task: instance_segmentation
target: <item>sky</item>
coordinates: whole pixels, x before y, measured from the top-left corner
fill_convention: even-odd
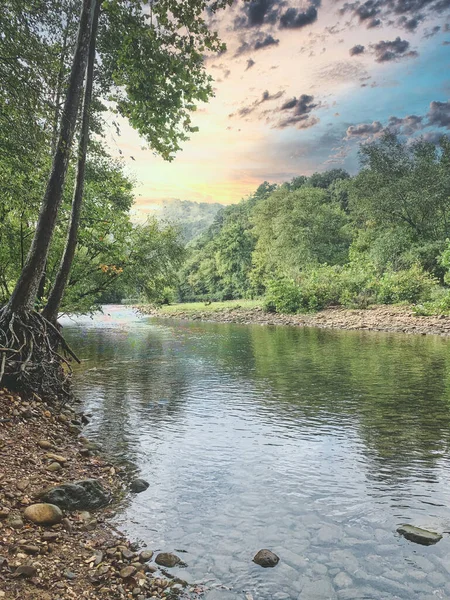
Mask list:
[[[136,180],[136,211],[142,215],[149,214],[160,203],[174,199],[231,204],[252,193],[261,182],[281,183],[294,177],[334,168],[344,168],[354,174],[358,169],[358,146],[379,137],[387,128],[409,138],[420,136],[435,141],[441,133],[450,133],[450,0],[303,0],[254,0],[245,3],[239,0],[226,10],[216,14],[211,24],[227,45],[227,51],[219,56],[206,57],[206,68],[213,77],[215,94],[209,103],[198,107],[193,120],[199,129],[183,147],[173,162],[166,162],[152,154],[126,122],[122,122],[120,137],[111,128],[108,139],[112,154],[125,160],[127,172]]]

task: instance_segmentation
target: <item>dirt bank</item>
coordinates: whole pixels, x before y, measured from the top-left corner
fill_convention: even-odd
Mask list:
[[[324,310],[314,314],[292,315],[284,315],[265,313],[261,308],[245,309],[238,308],[214,310],[203,310],[200,302],[198,311],[185,311],[171,307],[171,313],[149,307],[138,307],[145,314],[166,318],[177,318],[187,320],[194,320],[248,324],[301,326],[353,330],[400,332],[412,334],[430,334],[446,336],[450,336],[450,318],[442,316],[429,317],[415,316],[410,308],[395,306],[377,306],[362,310],[354,310],[337,307]]]
[[[129,474],[100,455],[96,446],[80,435],[83,416],[66,407],[61,410],[38,399],[27,401],[5,389],[0,390],[0,599],[35,600],[57,600],[94,598],[125,599],[167,598],[179,593],[183,586],[178,580],[166,578],[152,561],[152,552],[126,540],[109,522],[128,492]],[[98,480],[106,492],[116,499],[105,508],[95,511],[63,511],[58,523],[51,526],[37,525],[26,519],[25,509],[34,503],[42,490],[59,484],[94,478]]]

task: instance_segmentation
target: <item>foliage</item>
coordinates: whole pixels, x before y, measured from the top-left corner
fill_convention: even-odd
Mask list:
[[[403,302],[416,303],[420,301],[427,301],[431,297],[433,290],[436,286],[437,282],[430,274],[425,272],[419,265],[414,265],[407,270],[397,271],[386,271],[380,279],[377,291],[377,300],[379,303],[390,304]]]
[[[349,206],[357,231],[357,244],[361,244],[378,268],[383,268],[390,264],[397,268],[405,268],[419,262],[438,277],[443,275],[435,259],[443,248],[442,243],[450,234],[450,139],[444,136],[438,146],[420,139],[408,144],[389,132],[381,140],[361,147],[362,170],[349,184]]]
[[[253,230],[253,224],[251,217],[256,206],[263,201],[277,188],[266,182],[259,186],[254,194],[243,200],[239,204],[226,207],[219,212],[210,228],[191,245],[186,262],[180,274],[179,294],[181,301],[204,300],[227,300],[258,295],[258,290],[254,287],[250,277],[252,266],[252,257],[256,240]]]
[[[387,133],[381,139],[360,148],[362,170],[354,177],[339,169],[297,177],[279,186],[265,185],[239,204],[222,210],[208,231],[190,248],[187,260],[181,272],[179,291],[182,300],[216,300],[264,295],[267,310],[290,312],[319,310],[332,305],[364,308],[375,303],[427,303],[435,301],[440,285],[450,283],[450,245],[448,241],[450,217],[450,139],[444,136],[437,146],[421,139],[410,142]],[[447,301],[445,294],[437,301],[443,311]]]
[[[351,308],[365,308],[372,304],[380,303],[391,304],[404,302],[415,303],[429,300],[436,288],[436,281],[418,265],[402,271],[385,271],[380,277],[368,264],[366,270],[359,266],[350,264],[343,266],[323,266],[304,272],[296,281],[279,279],[270,281],[265,300],[265,308],[273,312],[291,313],[317,311],[332,306],[341,305]]]

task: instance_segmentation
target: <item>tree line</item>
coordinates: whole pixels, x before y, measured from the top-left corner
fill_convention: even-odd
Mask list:
[[[180,277],[177,293],[181,301],[222,300],[264,296],[267,310],[290,312],[318,310],[331,305],[362,307],[377,303],[414,303],[421,314],[450,311],[450,298],[446,287],[450,265],[450,139],[444,135],[437,145],[423,139],[407,140],[388,132],[379,139],[361,146],[359,154],[361,166],[359,173],[352,177],[342,169],[335,169],[307,177],[301,176],[281,185],[263,184],[250,196],[220,212],[211,227],[190,246]]]

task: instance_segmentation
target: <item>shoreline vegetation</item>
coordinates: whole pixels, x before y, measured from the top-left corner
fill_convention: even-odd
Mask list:
[[[174,576],[154,562],[157,553],[129,540],[115,528],[112,519],[128,499],[134,473],[103,456],[99,447],[81,435],[81,428],[89,418],[67,405],[57,405],[37,399],[27,400],[21,395],[3,388],[0,392],[1,425],[0,430],[0,454],[2,465],[0,477],[0,597],[6,600],[57,600],[93,598],[123,599],[168,598],[179,597],[188,584]],[[51,504],[43,504],[42,491],[58,486],[95,480],[110,500],[104,507],[93,510],[62,510]],[[36,506],[52,506],[57,518],[44,524],[30,518]],[[191,598],[203,589],[190,588]]]
[[[158,307],[146,305],[139,305],[135,307],[141,314],[162,318],[172,318],[191,321],[198,321],[229,323],[265,325],[285,325],[301,327],[313,327],[350,330],[393,332],[424,335],[429,334],[445,336],[450,336],[450,317],[442,315],[434,316],[422,316],[414,314],[414,307],[409,305],[376,305],[363,309],[350,309],[342,307],[331,307],[315,313],[293,314],[284,314],[265,312],[262,307],[264,301],[250,300],[215,302],[206,304],[201,302],[169,305]]]

